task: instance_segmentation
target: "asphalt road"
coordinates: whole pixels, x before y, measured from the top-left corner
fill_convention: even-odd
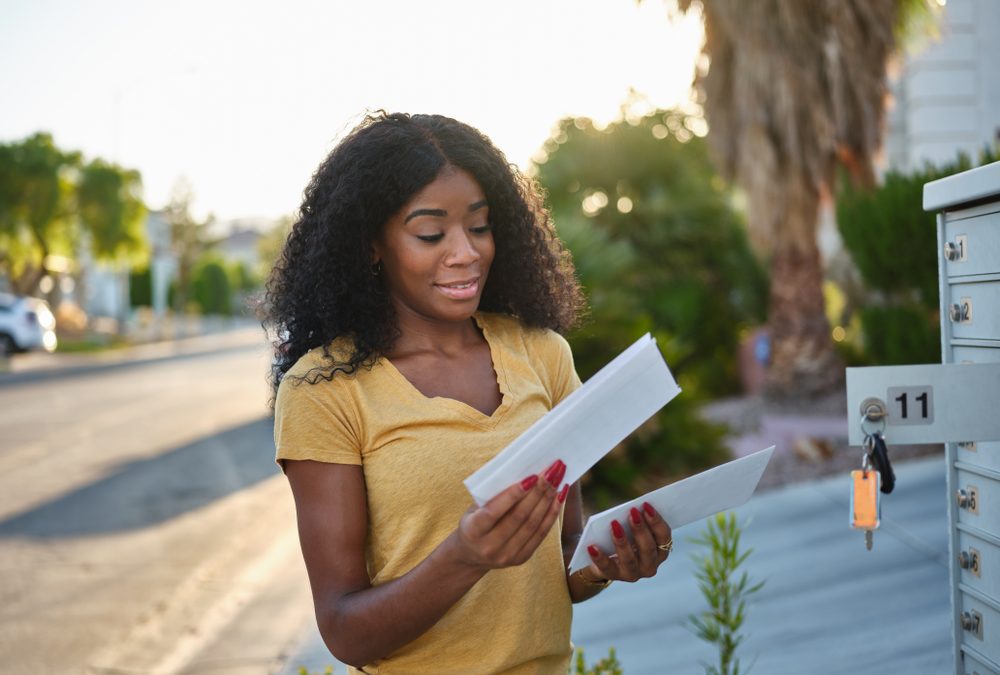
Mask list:
[[[310,615],[310,603],[293,523],[293,510],[287,485],[274,466],[265,374],[267,362],[257,330],[217,338],[218,346],[205,345],[191,353],[158,353],[149,358],[107,366],[0,377],[0,669],[5,673],[163,673],[192,672],[265,673],[273,670]]]

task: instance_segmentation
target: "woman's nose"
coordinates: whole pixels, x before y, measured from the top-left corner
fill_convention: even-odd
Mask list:
[[[445,263],[450,266],[461,266],[468,265],[479,260],[480,254],[474,243],[468,235],[463,232],[453,237],[451,247],[446,258]]]

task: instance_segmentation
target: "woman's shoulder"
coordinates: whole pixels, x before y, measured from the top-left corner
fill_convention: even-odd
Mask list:
[[[492,333],[509,345],[520,345],[532,355],[543,357],[569,351],[569,344],[563,336],[552,329],[527,326],[516,317],[500,313],[480,312],[478,316],[481,324],[489,328]]]
[[[316,347],[303,354],[289,369],[282,379],[288,378],[292,380],[312,379],[312,375],[332,372],[338,364],[348,363],[354,351],[352,340],[345,338],[337,338],[328,344]]]

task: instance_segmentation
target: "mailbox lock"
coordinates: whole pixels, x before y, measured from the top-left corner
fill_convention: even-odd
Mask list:
[[[973,609],[971,612],[963,612],[961,616],[961,625],[963,629],[971,633],[982,640],[983,632],[983,624],[982,615]]]
[[[956,495],[957,504],[959,508],[968,510],[974,514],[978,514],[978,488],[971,486],[967,486],[967,488],[957,490]]]
[[[980,576],[980,556],[979,551],[974,548],[971,548],[967,551],[961,551],[958,555],[958,563],[960,568],[962,569],[971,571],[976,577]]]
[[[949,308],[949,317],[953,323],[961,323],[971,321],[972,307],[971,300],[967,298],[963,298],[961,302],[951,304]]]
[[[947,242],[944,246],[944,255],[947,260],[953,262],[966,260],[967,240],[967,235],[958,235],[954,242]]]
[[[873,397],[868,397],[861,402],[860,411],[863,419],[872,422],[878,422],[888,416],[886,404],[880,399]]]

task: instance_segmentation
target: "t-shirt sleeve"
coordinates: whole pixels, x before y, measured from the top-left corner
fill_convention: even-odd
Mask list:
[[[552,331],[548,341],[551,352],[549,357],[553,366],[551,373],[551,388],[553,407],[582,385],[581,381],[575,369],[572,352],[569,344],[563,336]]]
[[[312,460],[329,463],[362,465],[361,445],[357,416],[348,394],[339,384],[335,376],[333,381],[320,380],[315,384],[295,378],[283,380],[278,389],[275,404],[274,439],[276,450],[276,462],[284,469],[284,460]]]

